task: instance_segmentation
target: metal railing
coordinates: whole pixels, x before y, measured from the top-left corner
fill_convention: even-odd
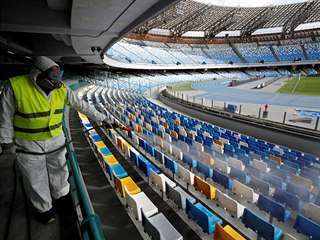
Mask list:
[[[85,187],[85,186],[78,163],[77,156],[71,144],[66,147],[67,151],[67,162],[69,169],[70,175],[69,173],[70,179],[71,191],[73,195],[74,201],[76,206],[79,205],[81,210],[82,218],[80,229],[81,229],[82,238],[85,240],[93,239],[94,240],[104,240],[100,217],[96,214],[95,214]],[[71,140],[70,133],[68,128],[66,124],[66,116],[64,115],[63,125],[63,129],[65,133],[67,141],[68,142]],[[69,87],[73,90],[86,85],[88,83],[80,82]]]

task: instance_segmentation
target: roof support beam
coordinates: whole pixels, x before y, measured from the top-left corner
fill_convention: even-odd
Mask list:
[[[273,7],[266,7],[263,11],[254,18],[249,21],[243,29],[241,29],[241,36],[244,37],[251,35],[254,31],[262,27],[268,21],[270,17],[270,13],[273,11]]]
[[[205,36],[208,38],[213,37],[220,32],[224,30],[225,30],[236,21],[236,19],[235,17],[239,9],[235,8],[233,9],[218,20],[214,22],[205,29],[204,28]]]
[[[283,34],[293,33],[295,28],[302,23],[308,18],[310,14],[313,9],[313,4],[314,6],[316,1],[312,0],[310,0],[301,5],[300,9],[297,9],[297,10],[296,14],[295,14],[284,23],[283,28]]]

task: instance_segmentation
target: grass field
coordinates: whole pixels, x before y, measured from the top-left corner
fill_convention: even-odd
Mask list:
[[[320,77],[309,77],[303,76],[299,81],[298,78],[294,78],[290,80],[283,86],[277,91],[277,93],[296,94],[314,96],[320,96]]]
[[[191,87],[192,83],[193,82],[187,82],[189,83],[184,83],[178,84],[173,86],[172,89],[174,91],[191,91],[195,90],[195,89]]]

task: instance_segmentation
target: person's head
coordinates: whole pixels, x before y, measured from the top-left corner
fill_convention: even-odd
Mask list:
[[[62,86],[61,79],[64,71],[60,69],[59,65],[52,60],[44,56],[40,56],[35,59],[34,66],[36,71],[36,75],[34,77],[36,81],[37,84],[45,91],[51,91],[55,89],[59,88]]]

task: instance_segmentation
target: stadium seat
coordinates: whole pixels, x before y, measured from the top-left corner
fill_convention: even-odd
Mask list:
[[[252,188],[249,187],[244,184],[243,184],[236,180],[233,180],[233,184],[232,191],[233,193],[238,195],[248,200],[249,202],[254,203],[258,200],[259,195],[254,192]]]
[[[245,240],[245,238],[243,237],[235,230],[229,225],[227,225],[223,227],[217,222],[216,223],[214,232],[214,236],[213,239],[216,240]]]
[[[219,183],[221,185],[226,189],[231,189],[232,187],[232,180],[226,175],[214,169],[213,170],[213,174],[212,178],[214,181],[215,182]]]
[[[187,199],[186,200],[186,212],[189,218],[193,219],[203,230],[203,231],[208,233],[210,234],[214,232],[215,228],[215,223],[217,222],[221,224],[222,224],[222,220],[211,212],[199,202],[199,203],[194,204]]]
[[[303,207],[303,202],[296,196],[286,191],[279,188],[276,188],[274,193],[273,198],[277,201],[284,204],[294,210],[299,212]]]
[[[223,193],[218,190],[216,190],[216,198],[215,198],[220,206],[230,213],[232,217],[239,218],[243,215],[243,212],[245,207],[237,202],[237,201],[233,199],[227,195]]]
[[[211,185],[204,180],[195,175],[194,176],[194,185],[195,189],[199,191],[203,194],[209,199],[214,199],[215,197],[215,193],[216,189]]]
[[[320,225],[301,215],[298,215],[295,221],[293,228],[297,230],[297,232],[301,233],[305,235],[311,239],[320,239]]]
[[[291,212],[285,209],[285,207],[278,203],[260,194],[259,197],[257,204],[257,205],[261,211],[262,210],[268,213],[272,216],[276,218],[277,218],[278,221],[286,222],[291,215]]]
[[[270,239],[279,240],[282,235],[282,231],[281,229],[276,227],[259,216],[253,212],[246,208],[245,208],[243,213],[242,222],[246,227],[251,229],[255,232],[260,236],[266,239]]]
[[[146,195],[144,192],[140,192],[134,195],[131,195],[128,191],[126,186],[124,187],[125,191],[125,197],[126,203],[132,210],[138,220],[138,221],[142,221],[141,209],[142,210],[143,210],[147,218],[148,217],[149,217],[157,213],[158,213],[158,209],[151,201]]]
[[[157,240],[182,240],[183,238],[180,233],[176,230],[163,214],[161,213],[148,217],[145,214],[142,209],[142,223],[143,227],[148,234],[152,239]]]
[[[197,201],[186,192],[178,186],[174,187],[171,187],[167,182],[166,184],[166,191],[167,197],[175,202],[179,208],[184,210],[186,207],[186,200],[187,198],[190,202],[194,203]]]
[[[116,187],[120,193],[122,198],[126,196],[125,195],[124,186],[126,186],[128,191],[131,195],[137,194],[137,193],[141,192],[141,190],[137,185],[132,179],[130,176],[123,178],[122,179],[118,178],[114,171],[112,171],[114,179],[114,183]]]

